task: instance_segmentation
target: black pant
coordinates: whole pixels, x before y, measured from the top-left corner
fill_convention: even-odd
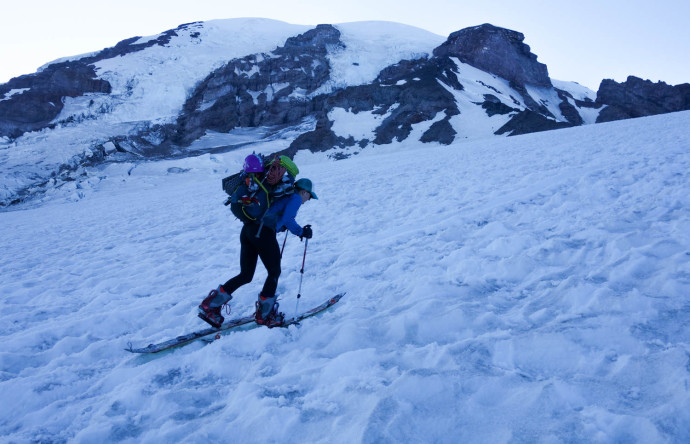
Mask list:
[[[252,281],[256,268],[258,258],[260,258],[268,273],[267,277],[262,290],[262,295],[266,297],[274,297],[279,277],[281,272],[280,262],[281,262],[280,250],[275,232],[265,227],[261,229],[260,237],[255,237],[260,226],[248,223],[243,226],[240,236],[241,249],[240,258],[240,273],[236,276],[226,282],[223,287],[228,294],[231,294],[240,287]]]

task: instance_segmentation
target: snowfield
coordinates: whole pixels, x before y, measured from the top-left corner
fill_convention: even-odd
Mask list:
[[[2,442],[116,442],[447,443],[602,442],[679,443],[690,439],[690,111],[507,138],[495,138],[438,146],[409,141],[371,149],[336,163],[323,154],[298,153],[299,176],[313,179],[319,198],[302,207],[297,222],[313,224],[315,236],[309,244],[299,312],[341,291],[348,294],[328,312],[287,329],[253,328],[233,332],[210,344],[196,343],[156,356],[133,355],[123,350],[130,342],[138,347],[206,327],[194,312],[207,292],[238,272],[240,225],[222,203],[221,178],[238,170],[250,148],[171,161],[113,164],[88,171],[88,178],[56,190],[41,206],[0,213],[0,435]],[[287,242],[279,288],[282,307],[289,316],[295,312],[304,244],[293,236]],[[236,292],[231,317],[250,313],[265,274],[260,265],[253,283]]]

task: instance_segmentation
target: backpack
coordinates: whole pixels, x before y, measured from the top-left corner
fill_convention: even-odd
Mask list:
[[[269,160],[255,154],[246,157],[243,170],[222,180],[222,188],[230,196],[224,204],[229,205],[233,214],[244,223],[251,223],[260,224],[264,215],[274,200],[295,192],[294,182],[299,170],[295,164],[286,156],[279,156]]]

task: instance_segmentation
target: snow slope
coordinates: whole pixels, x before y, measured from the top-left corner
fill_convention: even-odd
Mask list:
[[[304,176],[313,179],[320,200],[306,203],[297,221],[314,225],[315,237],[309,244],[300,311],[339,291],[348,294],[333,310],[288,330],[260,328],[232,333],[210,345],[194,344],[154,358],[131,355],[122,349],[130,342],[141,346],[203,327],[194,309],[206,292],[237,272],[239,225],[222,205],[221,177],[238,169],[247,150],[172,161],[112,165],[92,173],[98,180],[67,189],[39,208],[0,213],[0,339],[0,435],[5,442],[320,442],[324,443],[381,442],[503,443],[518,442],[688,442],[690,438],[690,141],[687,130],[690,111],[509,138],[496,138],[441,147],[411,142],[370,150],[338,162],[327,161],[324,154],[299,154],[296,160]],[[294,236],[288,240],[279,288],[286,313],[294,313],[303,245]],[[236,315],[248,314],[265,275],[259,270],[254,282],[236,292],[231,308]]]

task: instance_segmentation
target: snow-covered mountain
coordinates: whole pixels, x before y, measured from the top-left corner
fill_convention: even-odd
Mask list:
[[[86,168],[86,178],[50,190],[42,207],[0,213],[0,434],[2,442],[369,443],[394,442],[456,443],[599,442],[679,443],[690,441],[690,163],[690,111],[511,137],[424,144],[416,127],[408,138],[333,163],[327,153],[300,151],[294,156],[303,176],[313,179],[320,200],[308,202],[299,212],[298,222],[313,224],[315,236],[309,243],[299,311],[343,290],[348,294],[330,311],[287,330],[262,328],[234,332],[209,345],[197,343],[151,359],[123,351],[129,342],[139,347],[205,327],[195,314],[196,305],[209,290],[237,272],[239,224],[222,204],[221,177],[238,170],[255,143],[224,153],[163,160],[127,161]],[[280,281],[281,307],[290,315],[295,312],[304,244],[293,236],[287,240]],[[249,314],[265,274],[260,266],[255,281],[234,294],[233,315]],[[287,142],[279,138],[259,145],[267,152],[279,151]],[[352,134],[365,131],[351,122]]]
[[[101,52],[63,59],[47,65],[39,73],[14,79],[0,87],[0,132],[4,137],[0,150],[2,173],[0,180],[0,200],[4,205],[21,200],[35,191],[82,175],[79,166],[102,161],[104,157],[116,160],[125,152],[148,157],[156,151],[149,146],[140,150],[127,141],[128,136],[156,144],[150,128],[175,122],[196,85],[230,61],[248,56],[262,57],[284,44],[287,39],[309,31],[309,27],[262,19],[234,19],[187,24],[157,36],[129,39]],[[372,81],[382,68],[405,58],[417,58],[429,54],[444,38],[419,29],[393,23],[365,23],[338,25],[342,32],[341,44],[328,59],[328,86],[335,88]],[[235,143],[236,134],[224,137],[221,144]],[[266,137],[266,129],[257,129],[258,138]],[[27,121],[35,122],[34,126],[21,125]]]
[[[102,51],[52,61],[36,73],[12,79],[0,88],[0,207],[32,199],[67,183],[90,180],[88,167],[107,162],[146,158],[168,158],[202,152],[222,152],[241,146],[280,140],[279,148],[292,157],[298,150],[327,151],[336,159],[413,137],[423,142],[448,144],[454,141],[520,134],[601,121],[603,109],[609,120],[683,109],[685,90],[670,86],[659,93],[659,86],[610,84],[603,103],[594,92],[575,83],[555,81],[525,43],[523,34],[485,24],[459,31],[445,38],[411,26],[388,22],[363,22],[309,27],[262,19],[231,19],[185,24],[156,36],[130,38]],[[651,105],[637,113],[639,97],[652,97]]]
[[[234,19],[185,24],[155,36],[130,38],[99,52],[64,58],[45,65],[36,73],[15,78],[0,87],[0,208],[22,203],[68,183],[90,180],[88,166],[133,159],[169,158],[203,152],[224,152],[239,146],[281,140],[280,151],[293,157],[299,150],[328,151],[334,159],[413,137],[423,143],[440,143],[519,134],[674,111],[690,108],[690,85],[655,84],[631,77],[623,84],[605,80],[597,94],[573,82],[550,80],[546,66],[531,52],[521,33],[486,24],[453,32],[447,39],[420,29],[391,22],[362,22],[310,27],[262,19]]]

